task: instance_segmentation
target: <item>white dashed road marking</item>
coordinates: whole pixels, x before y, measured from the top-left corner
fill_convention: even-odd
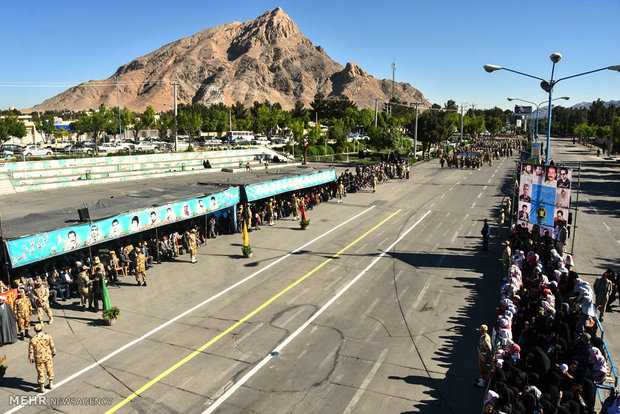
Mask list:
[[[352,412],[358,402],[373,378],[376,374],[380,366],[388,353],[388,349],[386,347],[382,352],[376,362],[371,369],[360,386],[360,387],[348,405],[343,412],[343,414],[348,414]]]

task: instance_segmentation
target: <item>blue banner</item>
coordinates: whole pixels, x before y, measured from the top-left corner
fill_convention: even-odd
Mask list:
[[[306,175],[286,178],[274,181],[250,185],[245,187],[248,201],[253,201],[273,196],[278,194],[310,187],[330,182],[336,180],[336,174],[334,169]]]
[[[95,245],[157,227],[203,215],[233,206],[239,203],[239,187],[234,187],[223,192],[200,198],[186,200],[129,212],[108,218],[55,230],[13,240],[6,242],[11,262],[13,268],[26,265],[86,247]]]
[[[542,227],[553,227],[555,204],[556,188],[536,184],[532,184],[532,198],[530,212],[530,224],[536,224]]]
[[[546,229],[552,237],[556,230],[557,232],[560,225],[567,226],[570,204],[570,195],[572,183],[572,168],[554,165],[545,165],[529,163],[522,163],[518,201],[518,221],[522,226],[526,226],[531,230],[536,224],[540,229],[542,235]],[[536,154],[537,147],[532,143],[532,156]]]

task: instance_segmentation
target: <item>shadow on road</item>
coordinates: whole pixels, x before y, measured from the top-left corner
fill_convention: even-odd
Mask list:
[[[455,276],[446,278],[456,295],[464,299],[464,304],[447,321],[448,328],[442,330],[430,360],[423,361],[430,374],[426,376],[410,375],[406,377],[389,376],[389,379],[403,381],[409,384],[426,386],[429,390],[422,392],[427,398],[415,403],[410,411],[431,414],[448,413],[480,413],[484,394],[482,390],[473,386],[478,377],[476,348],[479,335],[476,330],[479,325],[486,324],[492,329],[495,322],[496,309],[501,283],[501,265],[500,261],[502,250],[495,223],[501,206],[497,205],[488,215],[492,230],[492,236],[489,242],[489,251],[483,251],[481,238],[473,236],[461,236],[467,239],[465,247],[443,248],[441,253],[433,253],[389,252],[392,257],[413,267],[431,269],[435,268],[454,269]],[[512,175],[507,175],[499,189],[501,194],[508,195],[513,186]],[[482,221],[476,229],[477,233],[482,227]]]

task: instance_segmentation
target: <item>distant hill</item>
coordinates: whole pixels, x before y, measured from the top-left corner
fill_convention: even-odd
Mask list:
[[[590,109],[592,102],[580,102],[570,107],[573,109]],[[608,101],[604,102],[605,106],[609,107],[610,105],[620,106],[620,100],[610,100],[612,101]]]
[[[307,106],[317,91],[329,98],[345,94],[361,107],[374,108],[375,100],[388,101],[392,93],[392,81],[388,79],[376,79],[351,61],[345,67],[331,59],[321,46],[316,46],[300,32],[293,20],[280,7],[267,12],[255,19],[244,22],[233,22],[207,29],[185,38],[175,41],[119,67],[115,74],[104,80],[84,82],[44,101],[24,112],[67,109],[76,110],[96,108],[102,103],[109,107],[117,105],[116,79],[118,75],[121,105],[141,113],[150,104],[157,111],[172,109],[174,95],[172,81],[177,81],[179,103],[224,103],[229,106],[239,101],[250,107],[254,101],[263,102],[270,99],[281,104],[284,109],[291,109],[298,99]],[[402,102],[423,102],[423,107],[431,105],[420,92],[408,83],[396,82],[393,96]]]

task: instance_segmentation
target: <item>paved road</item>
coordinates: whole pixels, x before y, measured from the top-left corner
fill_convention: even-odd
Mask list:
[[[481,219],[495,217],[500,203],[511,184],[514,159],[504,159],[480,170],[441,169],[436,161],[414,167],[412,180],[394,180],[379,186],[376,194],[364,192],[347,196],[342,204],[329,202],[308,213],[312,225],[304,232],[291,220],[281,220],[276,226],[249,233],[254,255],[250,260],[240,258],[240,235],[222,236],[199,250],[198,265],[190,265],[188,258],[154,267],[149,273],[149,288],[135,287],[129,278],[124,286],[110,289],[112,303],[120,306],[122,316],[114,328],[103,327],[95,314],[78,312],[75,303],[56,310],[57,322],[45,329],[54,335],[59,353],[55,359],[57,386],[47,397],[111,397],[109,407],[79,407],[79,412],[103,412],[111,408],[124,412],[170,412],[199,413],[211,408],[220,413],[387,413],[391,412],[476,413],[481,409],[482,391],[475,388],[477,327],[481,323],[493,324],[500,283],[501,249],[494,235],[489,253],[480,251]],[[26,361],[25,347],[20,344],[5,348],[13,363],[0,391],[0,408],[8,408],[9,394],[34,395],[35,371]],[[77,407],[58,407],[65,412],[77,412]],[[25,407],[22,412],[40,411],[40,407]]]

